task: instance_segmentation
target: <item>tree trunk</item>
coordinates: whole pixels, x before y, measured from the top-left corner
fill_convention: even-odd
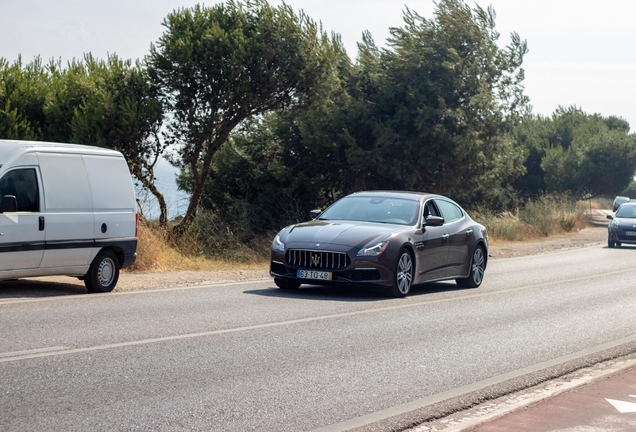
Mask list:
[[[149,169],[149,174],[142,177],[141,170],[136,168],[133,173],[137,179],[141,181],[144,188],[148,189],[156,198],[160,208],[160,212],[159,223],[162,229],[167,229],[167,222],[168,218],[167,213],[167,206],[164,195],[157,189],[154,183],[154,173],[152,169]]]
[[[226,123],[219,127],[219,132],[207,146],[206,148],[202,166],[199,172],[197,168],[199,160],[190,160],[190,167],[195,182],[195,186],[184,218],[173,229],[173,234],[178,237],[182,236],[192,223],[194,221],[199,203],[202,195],[205,183],[210,172],[213,156],[227,140],[234,127],[240,122],[238,118]]]

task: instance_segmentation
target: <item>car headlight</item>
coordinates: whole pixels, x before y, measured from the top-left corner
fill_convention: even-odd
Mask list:
[[[273,241],[272,245],[272,249],[276,251],[285,252],[285,244],[281,241],[280,236],[281,235],[277,235]]]
[[[388,246],[389,242],[387,241],[383,241],[371,247],[365,248],[360,250],[357,254],[357,256],[378,256],[382,254],[386,249]]]
[[[620,226],[617,220],[613,219],[611,223],[611,227],[615,229],[618,229]]]

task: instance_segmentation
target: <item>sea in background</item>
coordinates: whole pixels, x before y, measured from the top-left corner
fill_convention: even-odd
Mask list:
[[[189,193],[179,190],[177,186],[176,179],[180,171],[172,165],[166,159],[160,159],[155,168],[155,175],[156,179],[155,184],[158,190],[164,194],[168,210],[168,219],[171,220],[184,215],[187,209],[190,197]],[[136,192],[139,204],[139,211],[149,220],[155,220],[159,218],[160,212],[156,198],[152,194],[145,190],[138,184],[135,185]]]

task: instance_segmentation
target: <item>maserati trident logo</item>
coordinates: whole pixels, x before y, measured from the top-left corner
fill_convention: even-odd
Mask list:
[[[312,253],[310,257],[311,259],[312,264],[316,267],[319,267],[321,262],[321,255],[317,253]]]

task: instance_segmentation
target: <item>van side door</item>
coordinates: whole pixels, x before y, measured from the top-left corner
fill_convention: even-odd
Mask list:
[[[38,152],[37,154],[42,175],[45,204],[46,230],[46,247],[41,266],[43,268],[89,266],[91,259],[91,252],[94,244],[93,229],[93,206],[88,177],[81,155],[77,154],[69,154]]]
[[[0,199],[5,196],[15,196],[17,203],[17,211],[12,211],[0,213],[0,270],[36,269],[40,266],[45,248],[45,226],[43,222],[43,217],[40,211],[42,205],[41,192],[38,169],[34,167],[20,167],[6,172],[0,179]]]

